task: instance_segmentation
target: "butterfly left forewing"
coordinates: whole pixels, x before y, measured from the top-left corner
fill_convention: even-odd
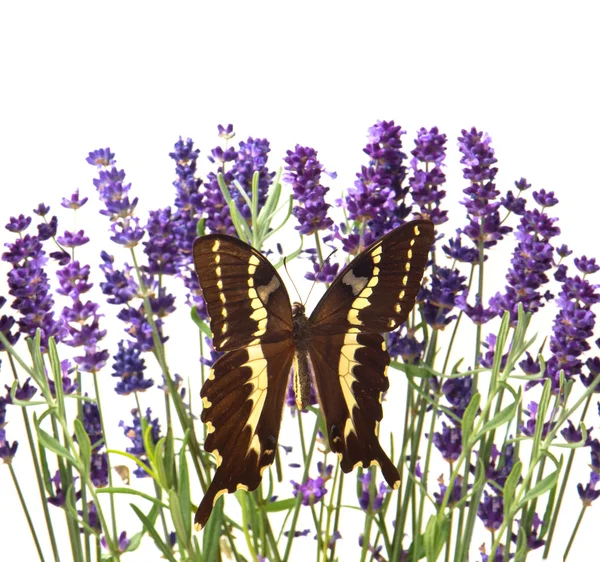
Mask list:
[[[310,318],[311,332],[310,354],[318,397],[326,422],[331,449],[340,454],[343,471],[348,471],[359,464],[365,467],[375,463],[380,465],[387,482],[393,487],[400,485],[398,471],[382,449],[376,436],[378,422],[382,419],[381,394],[388,389],[387,370],[389,359],[381,333],[393,330],[405,321],[414,305],[433,240],[433,225],[430,221],[421,220],[408,223],[392,231],[369,247],[349,264],[339,275],[319,303]]]
[[[215,349],[227,352],[216,361],[201,391],[203,406],[201,418],[206,425],[208,434],[203,447],[215,456],[217,469],[196,514],[195,523],[198,530],[204,526],[220,494],[234,492],[238,489],[253,490],[259,486],[263,469],[272,463],[275,455],[287,383],[294,352],[292,311],[287,292],[276,270],[262,255],[240,240],[225,235],[209,235],[198,239],[194,242],[194,255],[196,270],[208,310]]]

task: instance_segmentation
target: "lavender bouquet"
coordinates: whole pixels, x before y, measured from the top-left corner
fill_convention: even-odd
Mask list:
[[[462,131],[458,140],[464,181],[463,214],[450,229],[444,189],[447,137],[435,128],[418,130],[409,158],[404,150],[401,127],[385,120],[370,127],[365,162],[353,186],[335,187],[335,174],[326,171],[315,149],[298,145],[283,157],[284,174],[268,169],[269,141],[250,137],[236,145],[232,126],[218,128],[221,144],[209,153],[211,171],[203,178],[196,169],[200,153],[191,140],[178,140],[172,153],[176,174],[173,205],[138,216],[138,200],[109,148],[92,151],[87,159],[97,173],[93,181],[111,242],[98,256],[86,250],[91,232],[62,229],[49,207],[41,203],[32,213],[9,218],[3,259],[9,266],[7,296],[0,296],[0,346],[5,393],[0,399],[0,455],[21,503],[22,515],[15,510],[15,528],[27,523],[40,560],[115,560],[145,548],[168,560],[245,560],[279,562],[298,559],[404,561],[525,560],[536,550],[546,557],[568,556],[583,517],[600,494],[600,443],[585,420],[599,405],[593,394],[600,391],[600,340],[592,341],[599,293],[590,278],[599,268],[594,258],[577,257],[561,242],[554,195],[519,179],[509,191],[496,187],[497,163],[489,136],[474,129]],[[330,284],[345,262],[379,237],[414,217],[431,219],[437,231],[419,300],[407,323],[387,337],[392,389],[385,398],[380,440],[398,467],[403,484],[392,493],[374,466],[344,475],[326,442],[318,406],[299,412],[290,387],[280,443],[274,464],[256,491],[218,499],[205,529],[199,534],[192,529],[192,515],[215,470],[215,459],[202,448],[208,430],[200,422],[199,390],[219,354],[213,350],[206,308],[193,267],[192,245],[198,234],[223,232],[243,239],[265,253],[278,268],[284,260],[318,285]],[[183,331],[196,334],[180,375],[170,366],[175,342]],[[512,252],[503,281],[483,277],[502,252]],[[25,492],[20,467],[33,466],[38,497],[35,506]],[[60,204],[80,217],[93,203],[76,192]],[[19,448],[6,422],[22,420],[28,445]],[[577,492],[582,506],[575,518],[560,509]],[[569,478],[578,466],[589,467],[589,479],[578,484]],[[550,330],[532,333],[545,312],[554,317]],[[112,448],[116,429],[129,441],[129,446]],[[562,543],[554,534],[558,525],[573,530]],[[115,315],[122,330],[107,330]]]

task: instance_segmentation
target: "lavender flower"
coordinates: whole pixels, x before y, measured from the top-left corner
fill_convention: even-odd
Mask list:
[[[6,406],[9,402],[4,398],[0,396],[0,459],[6,464],[10,464],[16,453],[18,446],[18,442],[14,441],[12,444],[7,441],[5,428],[6,422]]]
[[[18,329],[13,331],[14,326],[15,328],[16,321],[13,316],[2,315],[0,318],[0,333],[2,333],[7,340],[10,345],[14,345],[18,340],[20,336]],[[0,295],[0,310],[7,301],[6,298]],[[4,345],[0,340],[0,351],[4,351],[5,349]]]
[[[121,340],[118,344],[118,351],[114,357],[113,371],[112,376],[120,378],[115,388],[116,393],[122,395],[127,395],[133,392],[143,392],[154,385],[154,380],[144,379],[145,363],[144,359],[140,357],[142,351],[134,342]]]
[[[325,202],[325,197],[329,189],[321,184],[321,174],[325,171],[317,158],[317,152],[313,148],[296,145],[294,151],[288,150],[284,160],[287,165],[285,169],[289,172],[284,179],[291,184],[295,200],[298,204],[293,208],[292,212],[300,224],[295,227],[302,235],[311,235],[317,231],[331,229],[334,220],[326,216],[330,205]]]
[[[512,229],[501,225],[498,209],[501,203],[496,200],[500,194],[496,189],[494,180],[498,170],[494,165],[497,161],[491,143],[491,138],[486,134],[479,132],[473,127],[470,131],[462,130],[463,137],[459,137],[459,149],[462,154],[461,163],[467,165],[463,170],[463,175],[471,184],[462,191],[469,197],[461,202],[467,210],[468,225],[458,231],[456,239],[448,248],[444,248],[450,257],[471,263],[475,256],[473,252],[457,251],[461,246],[459,239],[463,233],[473,244],[472,250],[479,251],[480,244],[485,249],[491,248]]]
[[[418,364],[423,355],[425,347],[425,342],[417,340],[415,336],[415,331],[405,324],[398,329],[392,332],[388,335],[387,350],[390,356],[395,359],[399,357],[406,363],[411,364]]]
[[[84,401],[82,408],[82,423],[91,443],[92,450],[91,457],[91,472],[90,477],[95,486],[100,487],[108,485],[108,457],[105,448],[99,409],[96,403]]]
[[[33,337],[37,329],[41,329],[41,346],[43,351],[47,351],[48,339],[53,336],[59,341],[64,337],[65,327],[62,319],[55,319],[53,309],[54,301],[51,296],[48,277],[44,269],[47,259],[39,236],[22,235],[12,243],[7,244],[8,250],[2,256],[3,261],[9,263],[12,268],[8,274],[9,294],[14,297],[12,307],[20,313],[18,320],[19,331],[28,337]],[[12,218],[7,227],[13,228],[18,221],[20,229],[27,221]]]
[[[327,492],[327,490],[324,485],[325,481],[321,476],[315,479],[309,477],[305,483],[301,484],[291,481],[294,489],[293,492],[294,498],[300,493],[302,496],[302,505],[307,506],[317,504]]]
[[[135,456],[148,466],[148,460],[144,445],[142,429],[142,424],[139,412],[136,408],[131,411],[133,417],[132,426],[127,426],[124,421],[120,421],[119,426],[123,428],[125,436],[129,438],[132,442],[132,447],[125,448],[127,452]],[[152,443],[156,444],[160,438],[160,428],[158,418],[151,419],[151,408],[146,409],[145,421],[151,428],[150,434]],[[132,472],[139,478],[148,476],[146,471],[139,467]]]
[[[443,267],[436,267],[433,271],[430,284],[422,288],[418,296],[419,301],[423,302],[423,314],[427,324],[436,329],[442,330],[456,318],[456,315],[451,315],[452,311],[460,301],[460,296],[466,292],[467,288],[465,283],[466,277],[460,274],[459,270]]]
[[[537,422],[538,422],[537,416],[538,412],[538,404],[533,401],[529,403],[528,408],[524,413],[530,418],[525,424],[520,424],[520,429],[523,434],[529,437],[533,437],[535,432]],[[543,424],[542,434],[541,434],[542,438],[545,438],[549,430],[554,428],[557,422],[547,422]]]
[[[471,376],[463,376],[465,377],[449,378],[442,384],[441,390],[445,397],[452,407],[448,408],[461,420],[467,407],[470,402],[472,395],[472,383],[473,381]]]
[[[258,211],[262,208],[266,201],[268,191],[276,172],[269,172],[267,166],[268,154],[270,151],[270,142],[266,139],[256,139],[249,137],[245,142],[241,140],[237,153],[237,159],[234,163],[232,170],[233,177],[249,196],[252,191],[252,181],[254,173],[258,171]],[[231,192],[232,197],[241,213],[243,217],[248,221],[251,217],[251,213],[247,203],[239,191],[234,188]]]
[[[484,492],[484,499],[479,505],[477,514],[482,521],[486,529],[492,532],[498,531],[503,521],[503,498],[499,495],[492,495],[485,491]]]
[[[508,443],[503,446],[502,452],[500,452],[495,444],[492,445],[491,458],[486,470],[486,477],[488,481],[493,482],[500,487],[504,487],[507,478],[512,470],[515,461],[514,457],[515,453],[515,448],[513,444]]]
[[[435,225],[440,225],[447,221],[447,211],[440,209],[441,202],[447,193],[439,188],[445,183],[446,177],[442,170],[443,163],[446,157],[446,142],[447,138],[445,134],[440,134],[437,126],[428,130],[422,127],[418,132],[415,142],[416,148],[410,152],[413,156],[411,167],[414,175],[409,179],[409,183],[413,200],[419,208],[418,215],[422,218],[430,219]],[[420,168],[419,164],[424,165],[425,170]]]
[[[363,166],[353,187],[348,189],[344,204],[350,221],[354,221],[367,227],[349,233],[344,242],[344,250],[355,254],[381,236],[404,222],[411,209],[405,202],[409,187],[401,187],[406,175],[406,167],[404,163],[406,155],[402,150],[401,136],[406,132],[392,122],[380,121],[369,129],[369,142],[364,151],[370,158],[368,166]]]
[[[441,453],[443,458],[448,462],[451,463],[455,462],[459,457],[462,450],[462,432],[460,427],[449,426],[444,422],[442,422],[442,432],[435,432],[433,436],[433,443]]]
[[[592,502],[596,500],[600,495],[600,489],[596,489],[596,487],[600,481],[600,475],[596,472],[592,471],[590,474],[590,480],[588,484],[584,488],[581,483],[577,484],[578,493],[581,499],[584,506],[587,507],[591,506]]]
[[[542,288],[548,281],[547,271],[554,265],[552,239],[560,233],[560,229],[554,225],[556,218],[551,218],[541,210],[526,210],[524,202],[519,212],[522,216],[515,234],[518,242],[513,254],[510,268],[506,277],[508,283],[503,294],[497,293],[490,301],[490,306],[500,314],[506,311],[510,312],[512,324],[516,324],[518,307],[521,303],[525,312],[535,312],[544,306],[544,302],[554,297],[548,291],[541,293]],[[543,190],[533,193],[534,199],[542,205],[542,209],[549,205],[557,202],[552,193],[547,194]],[[531,186],[522,179],[516,184],[522,191]],[[509,210],[512,208],[505,203]]]
[[[570,277],[565,274],[560,276],[561,290],[556,300],[558,311],[553,324],[552,335],[550,339],[550,349],[553,354],[546,364],[546,371],[544,376],[551,379],[553,392],[558,392],[560,384],[560,370],[564,371],[566,379],[568,379],[580,374],[583,366],[582,355],[591,348],[588,341],[593,335],[595,323],[595,314],[590,308],[600,300],[600,295],[596,290],[597,286],[591,284],[588,280],[578,276]]]
[[[126,552],[130,545],[131,541],[127,537],[126,531],[122,531],[119,536],[118,545],[117,544],[119,553],[123,553]],[[103,535],[100,540],[101,545],[106,549],[107,545],[106,539]]]
[[[456,504],[462,499],[463,495],[462,486],[463,488],[463,477],[459,475],[453,482],[452,490],[451,490],[448,501],[447,506],[450,507]],[[441,505],[448,489],[444,482],[443,476],[438,477],[438,483],[440,488],[440,492],[434,492],[433,495],[437,505]],[[468,487],[469,489],[473,486],[469,484]]]

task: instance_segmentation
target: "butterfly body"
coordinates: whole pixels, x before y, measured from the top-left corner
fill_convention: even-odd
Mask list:
[[[293,387],[297,406],[299,410],[305,410],[310,403],[311,389],[311,384],[309,360],[309,345],[311,337],[311,329],[309,320],[306,316],[304,306],[299,303],[294,303],[292,310],[294,333],[293,339],[295,344],[294,371]]]
[[[210,317],[215,350],[226,352],[215,363],[201,393],[204,408],[201,417],[208,429],[204,448],[215,456],[217,469],[196,514],[195,525],[202,529],[218,496],[241,489],[254,490],[260,483],[262,472],[274,461],[289,375],[294,365],[294,387],[298,408],[303,410],[309,403],[312,380],[324,417],[331,449],[340,456],[342,469],[347,473],[357,466],[379,465],[388,484],[394,489],[400,485],[399,472],[381,447],[376,434],[382,415],[381,395],[388,389],[387,368],[390,360],[381,334],[394,329],[405,321],[414,304],[433,239],[433,226],[429,221],[419,220],[398,227],[370,246],[342,270],[308,318],[301,303],[292,305],[282,280],[273,266],[258,252],[238,239],[223,235],[207,235],[194,242],[195,265]]]

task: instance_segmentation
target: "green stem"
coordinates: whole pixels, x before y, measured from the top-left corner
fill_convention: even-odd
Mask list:
[[[553,537],[554,531],[560,514],[560,510],[566,489],[576,450],[577,449],[571,449],[567,462],[557,501],[554,507],[554,510],[548,532],[548,537],[545,545],[543,557],[545,558],[548,556]],[[584,420],[592,399],[592,395],[591,393],[586,401],[580,418],[580,424]]]
[[[94,388],[98,409],[100,413],[100,420],[102,433],[104,441],[104,445],[106,449],[109,449],[107,438],[107,434],[104,421],[104,415],[102,415],[101,400],[98,382],[97,373],[94,371],[93,376]],[[115,499],[115,494],[110,494],[110,506],[112,525],[112,531],[114,538],[114,540],[118,542],[117,524],[116,518]],[[108,477],[109,487],[113,488],[112,477],[112,472],[110,456],[107,453],[108,473]]]
[[[24,513],[32,536],[38,553],[39,559],[44,562],[44,558],[41,547],[38,540],[36,531],[33,523],[30,516],[28,508],[23,495],[15,472],[12,463],[9,463],[8,465],[10,473]]]
[[[565,550],[563,557],[563,561],[566,562],[575,537],[582,521],[587,506],[583,506],[580,513],[575,526],[572,534],[569,540],[569,542]]]
[[[55,561],[58,562],[60,558],[54,533],[53,523],[49,511],[45,488],[44,478],[42,472],[30,420],[26,408],[22,407],[21,410],[26,431],[29,446],[38,485],[38,489],[40,496],[41,503],[51,544],[52,551]],[[18,381],[16,367],[12,354],[8,354],[10,364],[14,379]]]

